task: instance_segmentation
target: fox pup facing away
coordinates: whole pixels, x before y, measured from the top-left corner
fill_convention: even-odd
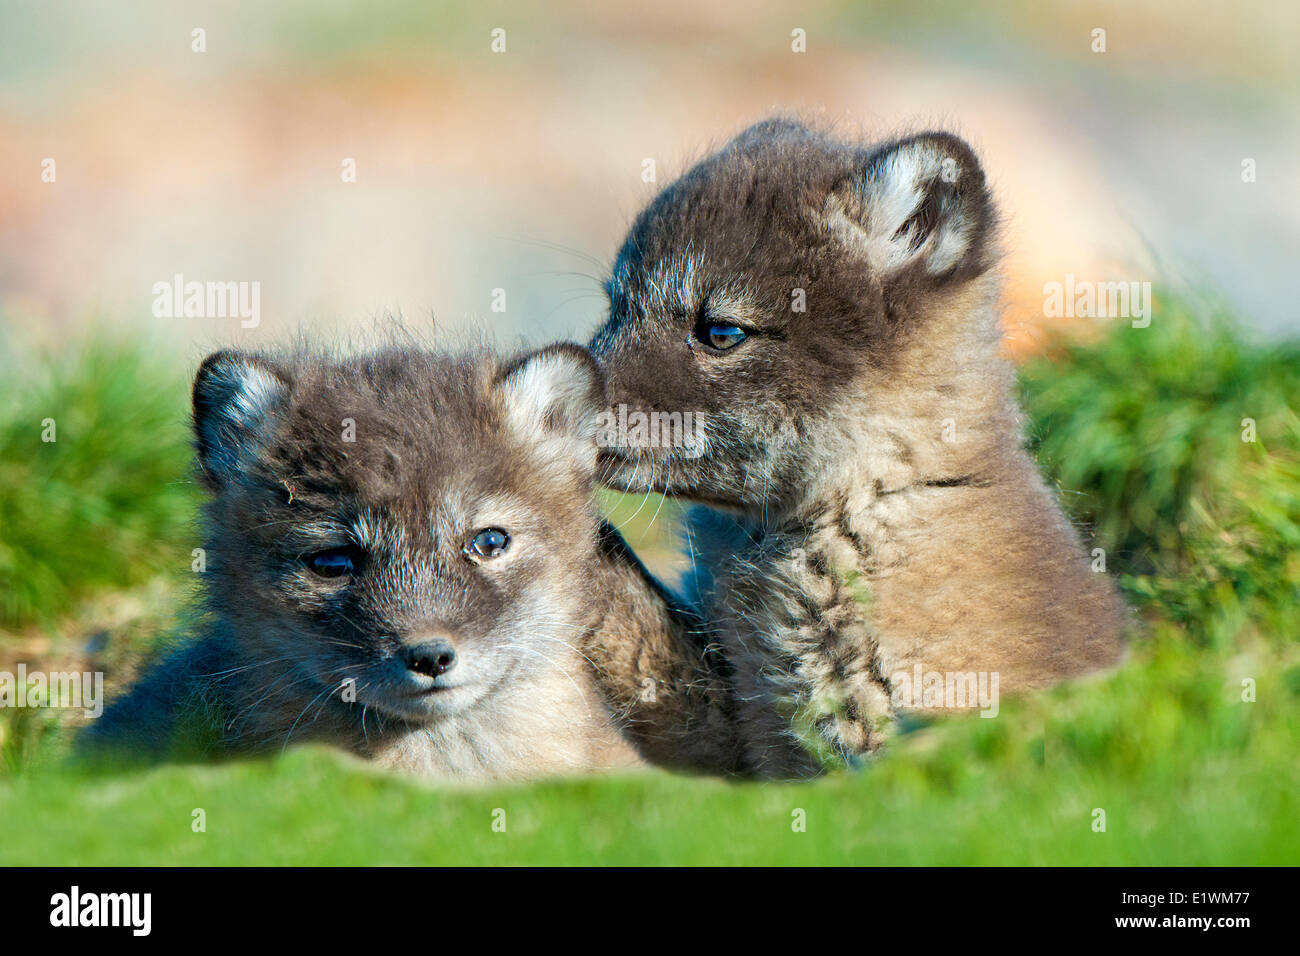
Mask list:
[[[656,490],[716,507],[689,511],[686,532],[696,558],[694,588],[734,668],[750,771],[775,775],[809,773],[813,766],[792,738],[790,716],[797,711],[847,755],[872,751],[886,738],[896,708],[943,705],[908,687],[915,673],[997,675],[1001,691],[1025,691],[1113,664],[1119,659],[1128,612],[1103,574],[1092,573],[1077,536],[1023,448],[1012,367],[998,355],[996,213],[974,151],[951,133],[925,133],[874,146],[849,145],[794,121],[758,123],[661,192],[636,219],[606,283],[611,313],[590,344],[608,375],[608,402],[647,415],[693,410],[699,433],[688,447],[603,450],[604,479],[617,488]]]
[[[220,748],[246,752],[312,740],[336,744],[379,763],[434,776],[513,778],[627,767],[645,762],[725,773],[737,769],[727,681],[693,617],[658,585],[593,508],[591,497],[603,380],[591,356],[578,346],[555,346],[506,363],[484,352],[453,357],[397,346],[342,361],[306,349],[282,354],[220,351],[203,362],[192,389],[199,475],[211,496],[206,513],[206,594],[213,624],[208,636],[170,658],[97,723],[91,743],[165,750],[182,708],[198,705],[220,716]]]

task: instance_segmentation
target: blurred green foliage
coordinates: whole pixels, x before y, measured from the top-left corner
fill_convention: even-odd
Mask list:
[[[7,342],[1,370],[5,400],[0,410],[0,627],[15,628],[37,621],[48,624],[76,609],[78,602],[96,593],[140,584],[167,568],[189,567],[197,494],[189,476],[188,369],[141,342],[123,342],[101,337],[57,354],[44,354]],[[51,419],[54,441],[43,441]]]
[[[1292,405],[1300,395],[1300,341],[1256,345],[1226,316],[1199,317],[1177,301],[1159,310],[1147,329],[1117,324],[1101,343],[1064,345],[1051,356],[1030,362],[1021,370],[1022,394],[1032,423],[1031,442],[1041,466],[1056,482],[1074,516],[1095,530],[1097,545],[1106,549],[1111,570],[1119,571],[1131,597],[1141,604],[1153,603],[1197,640],[1222,646],[1231,643],[1243,627],[1294,640],[1300,633],[1300,433],[1300,419]]]

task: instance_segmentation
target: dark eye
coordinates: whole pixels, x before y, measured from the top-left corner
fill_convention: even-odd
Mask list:
[[[360,562],[359,553],[355,548],[338,548],[316,553],[307,557],[306,564],[313,573],[324,578],[335,578],[354,573]]]
[[[726,350],[734,347],[742,342],[746,337],[746,332],[737,326],[720,324],[709,324],[706,329],[705,341],[714,348],[720,350]]]
[[[491,528],[479,531],[465,548],[466,554],[482,559],[490,559],[498,557],[508,549],[510,542],[510,535],[501,529]]]

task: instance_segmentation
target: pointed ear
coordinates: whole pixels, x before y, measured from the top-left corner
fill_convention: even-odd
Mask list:
[[[598,364],[589,352],[580,346],[568,343],[551,346],[524,356],[506,366],[495,381],[494,389],[501,398],[510,425],[521,438],[537,445],[550,455],[567,460],[585,469],[594,469],[600,415],[604,402],[604,380]]]
[[[926,132],[886,145],[870,154],[860,177],[838,196],[856,243],[863,248],[871,266],[886,286],[905,275],[936,282],[953,278],[972,278],[992,266],[994,211],[983,171],[973,150],[961,138],[945,132]]]
[[[198,459],[204,479],[215,489],[225,485],[234,475],[245,452],[253,446],[286,400],[289,389],[287,377],[264,358],[232,350],[224,350],[209,355],[199,367],[193,387],[193,415]]]

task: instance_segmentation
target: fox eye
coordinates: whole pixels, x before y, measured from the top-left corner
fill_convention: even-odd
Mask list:
[[[360,563],[360,555],[356,548],[345,547],[327,550],[310,555],[305,559],[308,567],[315,575],[324,578],[336,578],[353,574]]]
[[[508,533],[498,528],[488,528],[478,532],[464,549],[467,556],[480,559],[490,559],[499,557],[508,549],[510,542],[510,537]]]
[[[717,350],[728,350],[741,343],[747,336],[746,332],[738,326],[721,324],[711,324],[707,326],[704,341]]]

